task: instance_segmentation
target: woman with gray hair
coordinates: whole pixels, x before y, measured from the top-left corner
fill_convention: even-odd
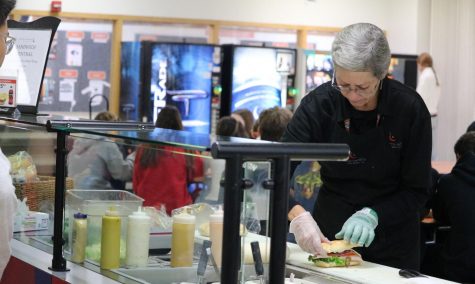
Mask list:
[[[335,69],[332,82],[323,84],[304,97],[287,128],[283,138],[285,142],[344,143],[350,146],[349,160],[342,162],[321,162],[322,185],[313,214],[306,212],[304,208],[291,199],[289,207],[290,232],[294,234],[300,247],[309,253],[325,255],[320,242],[329,242],[326,237],[346,240],[359,246],[358,250],[366,260],[393,267],[419,269],[419,211],[426,201],[430,177],[431,133],[430,115],[421,97],[412,89],[397,81],[386,78],[391,56],[387,40],[382,29],[368,23],[358,23],[346,27],[336,36],[332,48],[332,56]]]

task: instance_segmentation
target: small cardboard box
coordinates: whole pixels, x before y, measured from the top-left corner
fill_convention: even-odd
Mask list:
[[[16,215],[14,222],[14,232],[30,231],[41,230],[47,230],[49,223],[49,215],[45,213],[32,211],[28,211],[28,213],[26,216]]]

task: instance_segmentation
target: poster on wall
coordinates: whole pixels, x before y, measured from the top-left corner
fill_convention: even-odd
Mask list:
[[[111,36],[110,32],[84,31],[72,31],[58,30],[54,39],[49,56],[39,104],[40,111],[47,112],[89,112],[89,104],[95,112],[103,111],[107,110],[108,101],[110,90],[110,66]]]
[[[37,70],[43,70],[46,56],[48,53],[50,38],[52,30],[22,29],[17,29],[11,28],[8,33],[16,39],[16,43],[9,55],[5,57],[2,68],[2,73],[13,76],[18,78],[18,91],[20,95],[17,98],[17,104],[32,106],[36,106],[38,94],[41,85],[42,73]]]

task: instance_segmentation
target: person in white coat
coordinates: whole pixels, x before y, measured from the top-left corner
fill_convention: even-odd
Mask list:
[[[17,206],[17,201],[14,188],[10,174],[10,163],[0,148],[0,280],[4,270],[10,258],[11,252],[10,244],[13,233],[13,221]],[[14,0],[0,0],[0,53],[0,66],[2,65],[5,55],[9,53],[13,47],[15,39],[9,36],[7,24],[6,20],[11,11],[15,7],[16,1]]]
[[[424,101],[429,111],[431,116],[432,130],[432,159],[435,159],[437,147],[436,148],[437,126],[438,106],[440,98],[441,92],[440,84],[433,65],[433,60],[430,54],[424,52],[418,56],[417,61],[418,69],[420,73],[416,90]]]

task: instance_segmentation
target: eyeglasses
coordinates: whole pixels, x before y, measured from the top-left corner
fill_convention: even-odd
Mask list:
[[[11,36],[7,33],[8,34],[0,34],[0,36],[4,37],[6,46],[6,54],[9,54],[12,50],[14,46],[16,40],[15,38]]]
[[[337,85],[335,78],[335,73],[333,73],[332,82],[332,87],[338,91],[343,94],[347,94],[353,91],[357,94],[361,96],[366,96],[371,95],[372,92],[379,86],[380,90],[382,87],[381,80],[379,80],[377,84],[373,87],[369,86],[364,88],[359,86],[356,86],[352,88],[350,85],[345,86]]]

